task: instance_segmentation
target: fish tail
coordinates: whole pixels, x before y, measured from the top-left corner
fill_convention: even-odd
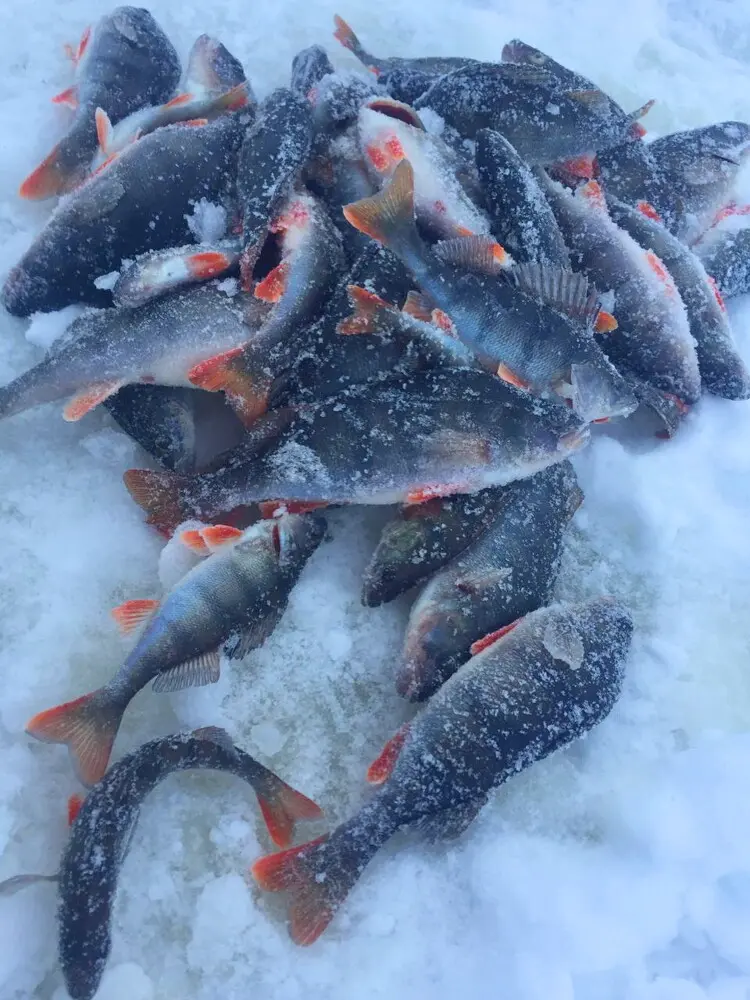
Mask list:
[[[323,811],[316,803],[286,783],[271,771],[265,769],[261,779],[256,781],[258,802],[270,835],[275,844],[280,847],[287,847],[292,841],[296,821],[320,819],[323,815]]]
[[[364,334],[374,334],[386,329],[388,325],[384,320],[384,314],[396,311],[392,306],[379,296],[363,287],[351,284],[347,288],[348,296],[353,308],[352,314],[338,323],[337,330],[341,335]]]
[[[357,229],[400,254],[420,246],[414,215],[414,173],[410,162],[404,158],[398,165],[389,184],[375,195],[345,206],[342,211],[347,221]]]
[[[380,71],[376,63],[378,61],[365,50],[355,33],[346,21],[338,15],[334,15],[335,30],[333,36],[337,40],[346,48],[350,51],[369,69],[377,75]]]
[[[262,889],[274,892],[286,891],[289,896],[289,931],[295,943],[302,946],[310,945],[322,934],[372,858],[395,830],[390,824],[362,822],[367,806],[360,814],[337,828],[330,834],[304,844],[261,858],[251,866],[251,875]]]
[[[64,193],[70,187],[71,179],[64,174],[60,161],[61,147],[58,143],[39,165],[25,179],[19,187],[19,196],[28,200],[45,200]]]
[[[139,469],[128,469],[123,476],[123,480],[132,498],[147,514],[147,522],[169,537],[179,524],[190,516],[191,512],[184,498],[184,488],[187,482],[186,478],[170,472]]]
[[[129,699],[125,701],[114,694],[110,688],[104,687],[93,692],[37,714],[27,723],[26,733],[44,742],[67,744],[78,778],[84,785],[91,786],[101,779],[107,768],[113,744]]]
[[[267,411],[268,397],[272,378],[258,372],[252,373],[247,366],[244,349],[239,347],[207,359],[195,365],[188,373],[188,380],[197,387],[211,392],[224,391],[229,401],[244,424],[248,427]]]

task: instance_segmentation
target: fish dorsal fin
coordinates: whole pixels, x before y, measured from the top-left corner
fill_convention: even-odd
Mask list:
[[[565,96],[585,106],[593,108],[600,107],[609,103],[609,100],[603,92],[597,88],[589,88],[587,89],[576,89],[564,91]]]
[[[505,249],[490,236],[482,235],[467,235],[441,241],[432,248],[432,252],[441,262],[465,269],[489,275],[496,275],[511,265],[512,261]]]
[[[217,726],[206,726],[192,731],[192,737],[214,743],[227,751],[235,753],[236,748],[231,738],[225,729]]]
[[[401,311],[415,319],[425,322],[430,322],[432,318],[432,312],[433,306],[431,300],[421,292],[411,289],[408,293]]]
[[[553,618],[547,625],[544,632],[542,641],[545,648],[554,659],[566,663],[573,669],[578,669],[582,664],[584,657],[584,649],[582,640],[571,618],[566,613]]]
[[[518,289],[535,299],[575,320],[594,326],[600,311],[598,296],[590,291],[588,281],[584,275],[561,268],[530,262],[515,266],[505,273]]]
[[[157,674],[152,686],[154,692],[159,693],[176,691],[191,687],[202,686],[219,681],[220,672],[220,659],[218,650],[213,650],[201,654],[196,657]]]

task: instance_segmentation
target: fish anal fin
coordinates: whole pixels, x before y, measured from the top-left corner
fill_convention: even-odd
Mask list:
[[[78,421],[91,410],[117,392],[126,383],[121,380],[96,383],[75,394],[64,408],[63,415],[65,420],[71,422]]]
[[[75,110],[78,106],[78,90],[76,84],[60,92],[51,98],[52,103],[66,106]]]

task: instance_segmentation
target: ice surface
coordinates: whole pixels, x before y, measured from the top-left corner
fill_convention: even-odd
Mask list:
[[[250,790],[227,776],[185,774],[167,780],[148,800],[122,873],[113,927],[113,949],[100,1000],[383,1000],[746,1000],[750,994],[750,531],[750,405],[707,399],[697,406],[673,441],[653,444],[604,434],[574,460],[587,496],[569,535],[559,593],[566,599],[609,591],[632,604],[638,628],[624,696],[611,718],[579,746],[526,772],[494,796],[470,831],[456,843],[428,847],[416,837],[398,837],[373,863],[326,935],[312,949],[297,949],[287,938],[280,901],[244,886],[243,871],[270,844]],[[120,474],[145,458],[99,411],[68,425],[54,405],[3,422],[0,482],[0,752],[0,878],[27,871],[53,872],[66,836],[65,797],[78,790],[64,749],[28,740],[22,728],[32,713],[100,685],[124,654],[108,609],[130,597],[156,595],[181,568],[175,552],[158,564],[162,544],[125,493]],[[225,665],[218,685],[170,696],[139,695],[126,716],[115,753],[182,726],[224,724],[241,745],[324,806],[333,823],[366,799],[365,768],[410,711],[395,695],[392,678],[409,602],[368,610],[359,605],[361,577],[386,512],[330,514],[330,536],[310,560],[281,625],[266,645],[239,664]],[[498,56],[505,41],[518,36],[600,83],[628,108],[658,99],[645,124],[661,133],[721,119],[750,119],[750,49],[746,0],[722,3],[592,0],[434,0],[422,3],[383,0],[377,5],[351,2],[339,10],[375,54]],[[19,201],[16,187],[58,136],[65,112],[48,101],[71,81],[61,48],[103,11],[96,0],[30,4],[7,0],[0,8],[7,53],[0,85],[0,277],[15,263],[47,215],[48,207]],[[192,0],[160,0],[149,5],[184,55],[200,32],[218,36],[242,59],[259,97],[286,81],[294,52],[316,41],[327,46],[337,67],[356,69],[356,60],[331,39],[334,2],[202,5]],[[64,1000],[55,944],[55,889],[46,883],[0,901],[0,997],[4,1000]],[[59,330],[57,317],[28,325],[1,315],[0,382],[24,371]],[[730,303],[738,341],[750,360],[750,302]]]

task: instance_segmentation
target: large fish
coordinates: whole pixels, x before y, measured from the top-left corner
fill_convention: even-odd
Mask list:
[[[464,494],[434,499],[423,504],[402,507],[391,521],[386,524],[364,574],[362,592],[362,603],[369,607],[375,607],[390,601],[430,576],[463,551],[488,527],[505,502],[506,488],[495,487],[472,494]]]
[[[108,309],[85,314],[74,321],[64,336],[55,343],[45,359],[0,390],[0,418],[9,417],[41,404],[69,398],[63,414],[67,420],[77,420],[126,385],[141,382],[190,387],[188,373],[201,361],[243,344],[256,333],[268,311],[267,305],[243,294],[233,299],[214,284],[192,288],[158,299],[139,309]]]
[[[690,242],[698,238],[719,212],[731,199],[735,183],[741,168],[750,154],[750,124],[738,121],[729,121],[664,136],[649,144],[648,151],[655,161],[665,181],[663,201],[654,206],[658,212],[663,212],[673,232],[680,238]]]
[[[292,193],[311,151],[313,135],[311,104],[301,95],[287,88],[278,88],[259,106],[257,117],[245,136],[239,156],[237,187],[243,223],[243,239],[245,254],[243,265],[245,282],[249,283],[254,266],[273,220]]]
[[[181,69],[178,55],[166,35],[146,9],[122,5],[99,20],[95,26],[85,32],[76,55],[76,84],[53,99],[59,103],[68,103],[76,109],[75,117],[67,134],[21,186],[20,193],[24,198],[43,199],[69,191],[85,178],[97,148],[96,107],[102,108],[114,124],[145,106],[164,103],[172,96],[179,80]]]
[[[221,353],[195,366],[190,373],[191,382],[198,387],[212,391],[224,390],[235,400],[245,422],[249,423],[266,410],[269,390],[275,377],[290,365],[297,348],[297,337],[305,324],[313,320],[324,304],[325,297],[345,267],[340,237],[323,206],[309,194],[293,195],[282,205],[281,212],[272,223],[272,229],[279,235],[281,260],[254,288],[254,295],[261,300],[274,303],[272,311],[259,331],[243,347]]]
[[[477,132],[475,148],[476,165],[494,235],[518,263],[533,262],[548,266],[570,269],[570,259],[563,237],[552,211],[531,170],[504,136],[488,128]]]
[[[203,528],[199,543],[216,547],[213,553],[187,573],[161,600],[130,600],[112,612],[125,632],[144,626],[135,646],[113,678],[100,689],[32,717],[26,731],[39,740],[67,744],[81,782],[92,786],[105,772],[122,717],[133,696],[152,680],[155,692],[170,691],[218,681],[222,646],[230,658],[241,658],[262,644],[274,629],[286,607],[290,593],[306,563],[319,544],[325,532],[325,522],[315,515],[289,515],[269,521],[260,521],[243,532],[222,526]]]
[[[750,292],[750,208],[733,206],[720,214],[716,221],[691,248],[701,260],[705,269],[715,281],[721,294],[725,299]]]
[[[645,250],[627,233],[613,222],[608,212],[603,192],[597,182],[589,181],[572,195],[540,171],[538,175],[569,247],[574,266],[584,272],[600,292],[614,291],[614,311],[618,324],[617,329],[606,334],[601,342],[611,360],[657,388],[675,395],[685,404],[692,405],[699,399],[701,390],[697,355],[685,308],[677,288],[663,263],[653,251]]]
[[[471,644],[492,631],[509,626],[518,619],[544,605],[550,599],[556,579],[564,533],[583,496],[571,464],[566,461],[506,487],[501,507],[485,531],[460,555],[429,580],[412,607],[406,631],[402,661],[397,674],[397,690],[411,700],[423,700],[431,695],[469,658]]]
[[[441,136],[429,134],[410,108],[374,98],[359,113],[358,130],[362,153],[372,172],[380,184],[391,179],[396,166],[406,157],[414,170],[414,203],[418,222],[426,226],[438,238],[489,232],[488,220],[467,195],[456,175],[461,165]],[[415,115],[411,121],[405,121],[394,115],[394,111]]]
[[[177,734],[150,741],[118,761],[86,797],[73,820],[57,876],[17,876],[0,885],[0,894],[10,894],[23,886],[41,880],[58,882],[58,952],[66,988],[71,1000],[92,1000],[97,991],[110,954],[112,913],[116,898],[119,876],[145,799],[168,775],[185,770],[211,770],[231,774],[247,782],[253,788],[273,842],[283,847],[290,843],[297,820],[314,820],[323,815],[319,807],[237,746],[224,730],[209,726],[191,733]]]
[[[520,265],[507,271],[510,280],[497,280],[497,266],[506,263],[505,251],[489,238],[474,236],[445,241],[431,251],[419,238],[414,219],[413,172],[408,160],[401,160],[390,184],[380,194],[345,207],[345,217],[357,228],[390,247],[406,264],[421,289],[450,317],[459,336],[488,367],[493,366],[505,379],[538,393],[552,392],[571,397],[578,416],[587,421],[627,414],[635,407],[635,400],[592,336],[600,317],[598,301],[581,275],[535,264]],[[474,273],[465,267],[483,270],[487,267],[495,273]]]
[[[531,65],[503,63],[499,64],[481,64],[460,69],[439,78],[415,103],[415,109],[430,108],[467,138],[474,138],[479,130],[489,128],[503,134],[528,164],[549,164],[588,156],[622,142],[632,133],[633,120],[599,90],[571,90],[561,86],[554,74]]]
[[[428,825],[434,835],[457,836],[467,828],[486,802],[492,790],[522,770],[582,736],[606,717],[619,697],[633,626],[625,607],[603,598],[587,602],[545,608],[528,615],[512,631],[479,650],[390,742],[368,771],[368,781],[383,786],[357,813],[325,837],[258,860],[251,869],[258,884],[268,891],[286,891],[290,898],[290,933],[296,944],[309,945],[321,935],[372,858],[400,828]]]
[[[222,395],[204,392],[195,388],[173,387],[143,384],[125,387],[103,403],[118,425],[163,467],[182,474],[190,474],[206,470],[218,456],[239,444],[246,430],[234,411]]]
[[[134,499],[149,514],[149,522],[165,528],[193,516],[209,521],[219,512],[257,501],[277,500],[320,504],[330,503],[385,504],[422,501],[433,496],[475,491],[530,475],[565,458],[588,442],[588,429],[566,406],[531,396],[486,373],[470,369],[436,369],[410,375],[395,375],[390,381],[359,385],[320,403],[293,407],[297,419],[280,443],[261,458],[250,462],[232,462],[215,473],[189,478],[145,470],[128,470],[124,480]]]
[[[695,341],[701,379],[704,388],[716,395],[732,399],[750,399],[750,375],[738,353],[722,298],[697,256],[681,241],[674,236],[660,223],[648,217],[638,210],[612,199],[608,199],[609,212],[614,222],[630,234],[644,249],[653,251],[667,268],[680,294],[686,309],[692,335]]]
[[[239,115],[226,115],[202,127],[169,126],[153,132],[127,148],[118,158],[61,202],[20,262],[10,271],[2,291],[2,302],[10,314],[25,317],[36,311],[54,311],[76,302],[104,305],[111,301],[111,294],[94,286],[96,279],[120,269],[123,260],[135,258],[144,252],[182,245],[194,238],[188,222],[199,199],[221,203],[233,189],[243,128]]]

